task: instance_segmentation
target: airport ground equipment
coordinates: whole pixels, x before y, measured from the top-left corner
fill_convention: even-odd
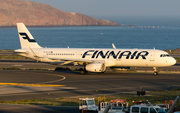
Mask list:
[[[127,103],[125,99],[114,99],[116,100],[112,100],[110,101],[112,109],[122,109],[122,111],[127,112],[128,110],[129,105],[128,102]]]
[[[137,95],[139,96],[143,96],[146,95],[146,91],[137,91]]]
[[[98,112],[98,106],[95,105],[95,103],[94,98],[79,98],[79,109],[80,113],[89,112]]]
[[[147,100],[141,100],[139,101],[133,101],[133,105],[152,105],[150,104],[152,103]]]
[[[179,99],[179,96],[177,96],[175,100],[176,101],[170,100],[165,100],[165,103],[163,104],[158,104],[156,105],[161,107],[166,111],[170,113],[174,111],[178,111],[179,109],[179,107],[176,107],[176,105]]]
[[[173,100],[165,100],[165,103],[163,104],[158,104],[156,105],[161,107],[166,111],[170,110],[169,109],[173,104]]]
[[[168,109],[166,110],[169,110],[172,106],[174,102],[173,100],[165,100],[165,105],[167,105]],[[173,108],[176,109],[180,109],[177,107]]]
[[[103,112],[104,113],[108,113],[109,110],[111,106],[112,105],[108,104]]]
[[[94,98],[79,98],[79,109],[80,113],[93,113],[91,112],[100,113],[125,113],[125,106],[129,105],[128,104],[127,102],[122,99],[112,100],[111,103],[105,102],[100,102],[99,104],[99,108],[98,110],[98,106],[95,105],[95,103]]]
[[[174,100],[172,105],[168,111],[166,112],[168,113],[172,113],[177,103],[180,99],[180,97],[178,95],[175,100]]]
[[[132,105],[130,108],[130,109],[129,113],[166,113],[166,112],[162,107],[158,106],[144,105]]]
[[[160,106],[161,107],[166,111],[168,111],[170,107],[169,108],[169,104],[156,104],[156,106]]]
[[[100,108],[98,112],[99,113],[125,113],[125,112],[122,106],[118,106],[121,105],[117,102],[107,103],[109,102],[100,102],[100,104],[99,108]]]

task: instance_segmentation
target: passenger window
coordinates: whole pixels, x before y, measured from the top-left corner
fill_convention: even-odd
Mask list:
[[[133,113],[139,113],[139,107],[133,107],[132,110]]]
[[[141,113],[148,113],[148,108],[141,108]]]
[[[150,108],[150,113],[156,113],[156,112],[154,108]]]

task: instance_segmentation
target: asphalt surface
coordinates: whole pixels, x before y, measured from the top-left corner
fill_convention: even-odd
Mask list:
[[[167,90],[180,87],[180,78],[179,74],[159,74],[158,76],[154,76],[149,73],[106,73],[102,74],[90,73],[86,75],[81,75],[76,72],[69,72],[41,71],[13,70],[0,70],[0,79],[1,77],[0,83],[19,83],[19,85],[1,85],[0,90],[0,100],[19,100],[38,99],[57,98],[66,97],[79,96],[84,96],[100,94],[109,94],[121,92],[130,92],[140,90],[150,91],[159,90]],[[70,109],[66,107],[40,106],[20,105],[2,104],[0,107],[0,112],[30,112],[40,113],[49,112],[74,113],[78,113],[78,107],[73,107]],[[37,84],[60,85],[64,85],[66,86],[59,87],[37,86],[28,86],[25,84]]]
[[[0,70],[0,101],[6,101],[36,99],[43,99],[56,98],[77,96],[79,97],[84,96],[102,94],[109,94],[123,92],[130,92],[140,90],[150,91],[161,90],[169,90],[175,88],[180,88],[180,73],[175,74],[169,73],[161,73],[157,76],[155,76],[151,73],[132,73],[120,72],[122,73],[116,72],[107,72],[103,74],[93,73],[89,73],[85,75],[80,75],[79,72],[67,71],[53,71],[57,66],[43,63],[38,63],[34,61],[30,60],[0,60],[0,67],[3,68],[13,67],[17,67],[21,69],[26,68],[30,69],[33,68],[45,68],[52,69],[52,71],[29,70]],[[24,112],[29,113],[27,112],[39,113],[50,112],[71,113],[78,113],[78,107],[72,107],[46,106],[22,105],[0,104],[0,112]],[[180,69],[180,65],[178,62],[176,65],[170,67],[164,68],[160,69],[169,70]],[[150,68],[133,68],[139,70],[153,70]]]
[[[25,105],[9,104],[0,104],[0,113],[79,113],[79,109],[76,105],[76,107],[68,107],[52,106],[44,106],[40,105],[42,106],[38,105]]]
[[[0,70],[1,75],[0,76],[1,80],[0,81],[0,100],[16,100],[33,99],[37,99],[58,98],[72,96],[92,95],[99,94],[106,94],[122,92],[130,92],[140,90],[140,89],[148,91],[161,90],[168,90],[174,88],[180,88],[180,78],[179,74],[160,74],[157,76],[155,76],[151,73],[118,73],[108,72],[103,74],[91,73],[84,75],[80,75],[79,72],[70,72],[66,71],[62,72],[48,71],[40,71],[18,70]],[[39,86],[39,84],[45,84],[48,86]],[[28,84],[33,84],[38,86],[26,85]],[[15,85],[9,83],[20,83]],[[64,85],[57,87],[55,85]],[[8,83],[5,86],[4,83]],[[52,85],[50,87],[47,85]]]

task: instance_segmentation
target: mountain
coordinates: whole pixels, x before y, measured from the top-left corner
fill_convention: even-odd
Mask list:
[[[28,26],[84,26],[82,25],[91,26],[115,26],[119,25],[115,22],[111,22],[108,20],[103,20],[90,17],[86,15],[76,13],[72,13],[59,10],[46,4],[38,3],[30,1],[16,0],[0,0],[0,26],[16,26],[16,23],[21,22]]]

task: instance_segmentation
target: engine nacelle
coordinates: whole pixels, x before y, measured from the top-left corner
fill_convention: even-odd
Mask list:
[[[104,72],[106,69],[105,65],[102,63],[90,63],[92,64],[87,64],[86,66],[86,70],[92,72]]]

